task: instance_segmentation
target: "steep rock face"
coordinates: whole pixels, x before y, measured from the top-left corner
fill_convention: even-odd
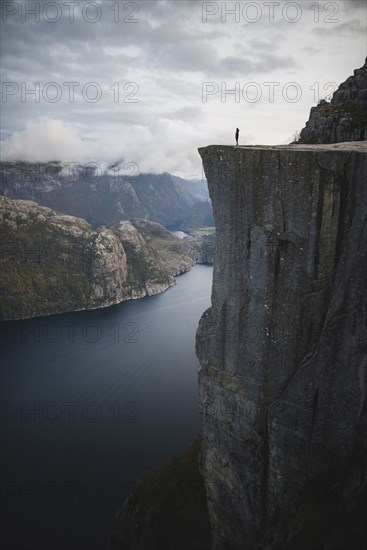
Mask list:
[[[135,225],[125,221],[120,227],[111,229],[104,227],[95,229],[83,219],[61,214],[30,201],[16,200],[0,197],[0,227],[2,236],[1,273],[0,281],[1,319],[16,319],[83,309],[91,309],[115,304],[125,300],[155,294],[164,290],[175,283],[174,276],[190,269],[194,262],[195,251],[158,224],[135,220]],[[158,229],[160,233],[160,239],[153,238]]]
[[[360,495],[366,486],[364,464],[366,448],[366,337],[367,149],[365,144],[358,142],[332,145],[308,145],[249,147],[212,146],[199,149],[208,181],[217,230],[211,308],[202,315],[197,334],[197,353],[200,363],[199,383],[201,399],[203,443],[201,457],[201,469],[204,476],[213,540],[212,550],[303,550],[340,548],[331,535],[338,536],[336,527],[325,528],[331,517],[342,525],[349,513],[353,515]],[[309,499],[314,486],[323,497],[316,504]],[[324,521],[322,528],[317,531],[315,515]]]
[[[134,298],[153,295],[161,292],[176,282],[174,277],[189,270],[195,262],[196,254],[195,249],[188,243],[177,238],[159,224],[138,219],[121,222],[114,232],[122,242],[128,257],[128,274],[126,284]]]
[[[305,127],[300,134],[300,143],[332,143],[348,141],[352,141],[367,140],[367,59],[364,66],[354,71],[354,75],[348,78],[334,93],[330,103],[323,100],[315,107],[311,109],[310,117]]]
[[[39,207],[36,202],[8,199],[0,197],[0,215],[2,239],[1,276],[1,319],[10,319],[110,305],[129,298],[124,286],[127,275],[127,265],[126,254],[120,241],[112,231],[104,227],[96,231],[84,220],[57,213],[48,208]]]

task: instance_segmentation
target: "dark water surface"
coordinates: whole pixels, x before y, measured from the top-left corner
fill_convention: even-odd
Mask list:
[[[197,373],[198,365],[194,345],[196,328],[201,314],[210,304],[212,267],[198,264],[190,272],[179,277],[178,284],[160,295],[123,303],[109,308],[7,323],[2,324],[1,393],[2,493],[2,550],[104,550],[114,523],[114,515],[138,478],[150,467],[161,463],[192,441],[200,429],[198,412]]]

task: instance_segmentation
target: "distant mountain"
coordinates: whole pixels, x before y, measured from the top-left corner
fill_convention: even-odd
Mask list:
[[[209,198],[209,194],[206,180],[201,180],[197,179],[193,180],[187,180],[180,178],[176,176],[171,176],[175,182],[187,191],[199,201],[207,201]]]
[[[56,212],[30,201],[12,199],[0,197],[0,227],[2,238],[2,252],[0,260],[0,319],[17,319],[84,309],[91,309],[111,305],[122,301],[159,293],[175,283],[175,276],[190,269],[196,260],[197,252],[195,245],[176,237],[159,224],[143,220],[122,221],[114,228],[101,227],[96,230],[85,220]]]
[[[204,227],[213,227],[215,226],[211,203],[209,200],[195,203],[192,208],[190,214],[183,224],[187,230],[195,228]]]
[[[181,221],[190,217],[194,205],[201,200],[207,201],[208,195],[205,182],[198,181],[190,181],[165,173],[157,175],[151,174],[142,174],[131,176],[120,175],[118,164],[103,171],[93,166],[73,166],[60,162],[34,163],[15,161],[0,163],[0,194],[10,198],[32,200],[39,204],[76,217],[81,217],[94,226],[104,225],[111,226],[117,224],[122,220],[137,218],[151,220],[166,226],[180,226]]]

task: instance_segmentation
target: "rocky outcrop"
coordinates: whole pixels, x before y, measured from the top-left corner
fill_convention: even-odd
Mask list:
[[[134,219],[130,221],[122,221],[113,231],[121,241],[128,257],[128,276],[125,284],[134,299],[159,293],[176,283],[175,276],[188,271],[196,261],[196,249],[188,242],[177,238],[159,224],[138,219]]]
[[[367,59],[364,66],[354,71],[354,75],[348,78],[334,93],[330,103],[322,99],[319,104],[311,109],[310,117],[304,129],[301,131],[299,143],[334,143],[339,142],[367,140]]]
[[[129,299],[155,294],[164,290],[175,283],[174,276],[190,269],[195,261],[195,252],[189,244],[177,238],[158,224],[139,220],[124,222],[114,229],[103,227],[95,229],[85,220],[56,212],[31,201],[14,200],[0,196],[0,226],[2,237],[0,292],[1,302],[1,319],[17,319],[83,309],[91,309],[108,306]]]
[[[210,550],[210,526],[208,518],[203,480],[198,468],[198,456],[200,445],[199,436],[180,456],[171,458],[165,465],[147,472],[143,480],[139,482],[132,495],[128,497],[119,511],[116,518],[116,527],[106,550]]]
[[[356,550],[364,547],[365,539],[362,503],[366,493],[366,321],[367,307],[366,272],[367,258],[367,145],[361,142],[330,145],[304,145],[249,147],[212,146],[199,149],[207,178],[216,222],[216,248],[211,308],[202,315],[197,334],[197,353],[200,363],[199,382],[202,413],[202,437],[201,468],[204,478],[213,539],[212,550]]]
[[[205,182],[194,182],[176,177],[168,173],[158,174],[138,174],[138,166],[133,163],[119,164],[104,169],[96,163],[82,164],[63,162],[36,163],[16,161],[0,162],[0,194],[15,199],[33,200],[39,204],[67,214],[85,219],[94,226],[102,225],[113,226],[123,220],[135,218],[146,219],[179,229],[186,219],[200,220],[200,227],[206,218],[210,219],[211,207],[207,200],[207,191]],[[197,200],[202,196],[206,197],[201,202]]]

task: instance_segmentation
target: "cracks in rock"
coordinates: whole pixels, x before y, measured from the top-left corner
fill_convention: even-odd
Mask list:
[[[324,322],[320,332],[320,334],[311,351],[305,355],[305,356],[299,363],[287,380],[278,394],[271,402],[270,405],[281,399],[285,393],[289,385],[293,379],[297,374],[298,371],[302,370],[308,366],[318,354],[322,342],[325,335],[336,322],[340,319],[351,314],[347,312],[347,313],[335,316],[335,314],[330,321],[326,321],[327,313],[325,315]]]
[[[319,182],[318,198],[316,220],[316,224],[315,231],[316,235],[315,244],[316,244],[314,254],[314,275],[313,279],[318,279],[318,273],[320,257],[321,230],[322,226],[323,213],[324,203],[324,193],[322,188],[321,190],[322,181]]]
[[[322,293],[326,291],[326,288],[320,288],[322,289],[315,290],[306,294],[305,294],[301,297],[305,298],[308,298],[318,294]]]
[[[319,388],[317,388],[315,393],[314,396],[312,410],[312,415],[311,428],[313,427],[315,420],[317,411],[319,394]]]
[[[280,199],[282,214],[282,221],[283,233],[287,232],[286,231],[285,215],[284,211],[284,207],[282,195],[280,195]]]
[[[267,512],[268,506],[268,501],[267,497],[269,481],[269,463],[270,457],[269,432],[268,423],[269,411],[269,407],[267,407],[265,418],[264,434],[263,457],[262,479],[261,482],[261,522],[263,527],[265,528],[266,522],[268,516]]]
[[[343,241],[343,236],[345,236],[345,224],[347,215],[349,190],[345,182],[347,182],[346,173],[346,165],[344,166],[343,175],[340,184],[339,207],[339,211],[337,215],[337,232],[335,240],[334,259],[334,265],[333,269],[336,270],[341,253],[342,249]]]
[[[282,219],[282,223],[283,233],[286,232],[285,214],[284,207],[282,191],[282,180],[280,176],[281,172],[280,154],[278,154],[278,164],[279,184],[279,194],[281,209]]]

